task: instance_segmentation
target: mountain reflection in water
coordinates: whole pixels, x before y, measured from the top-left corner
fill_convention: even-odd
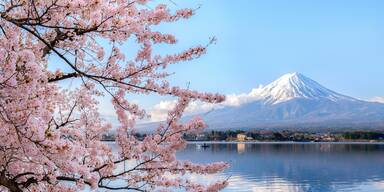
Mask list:
[[[209,143],[210,147],[205,149],[196,146],[200,144],[193,143],[188,145],[184,151],[178,153],[177,158],[203,163],[218,161],[225,161],[230,163],[231,167],[223,173],[218,175],[204,176],[193,175],[192,178],[200,181],[212,181],[218,178],[226,178],[230,176],[229,180],[230,184],[225,191],[236,191],[273,192],[277,191],[292,192],[310,192],[357,191],[367,191],[371,192],[380,191],[384,191],[384,145],[378,144],[364,144],[304,143]]]

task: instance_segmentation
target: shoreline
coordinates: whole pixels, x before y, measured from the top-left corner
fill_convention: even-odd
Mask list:
[[[187,144],[293,144],[291,145],[300,144],[365,144],[380,145],[384,145],[384,142],[378,141],[371,141],[373,142],[367,141],[335,141],[325,142],[327,141],[320,142],[302,141],[304,142],[298,141],[187,141]],[[110,140],[103,140],[102,142],[114,142],[116,141]]]
[[[292,141],[187,141],[188,144],[365,144],[380,145],[384,145],[384,142],[374,141],[375,142],[363,141],[340,141],[320,142],[314,142],[306,141],[302,142]]]

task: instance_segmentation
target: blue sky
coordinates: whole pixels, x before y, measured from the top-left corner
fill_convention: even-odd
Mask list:
[[[218,40],[216,44],[209,47],[207,54],[196,60],[175,65],[169,69],[176,74],[169,78],[171,84],[185,87],[190,81],[190,88],[203,91],[218,92],[225,94],[235,94],[246,93],[261,84],[266,84],[286,73],[299,72],[317,81],[321,84],[337,92],[358,98],[367,99],[377,96],[384,96],[384,1],[376,0],[320,0],[316,1],[300,0],[238,0],[234,1],[224,0],[173,0],[174,4],[169,1],[152,0],[155,3],[168,2],[171,9],[186,8],[199,8],[196,15],[190,19],[159,26],[158,30],[175,34],[179,41],[177,45],[156,47],[155,51],[159,53],[170,53],[179,51],[198,44],[206,44],[211,36],[215,36]],[[148,108],[162,100],[171,99],[151,96],[146,97],[132,96],[131,99],[139,102]],[[133,50],[127,45],[125,51],[129,55]]]
[[[189,80],[193,89],[225,93],[236,93],[247,92],[261,84],[265,84],[285,73],[294,72],[300,72],[329,88],[344,94],[364,99],[384,95],[384,64],[384,17],[383,13],[384,1],[323,0],[319,1],[292,0],[288,1],[278,0],[240,0],[236,1],[218,0],[174,0],[175,4],[171,8],[200,7],[192,19],[159,27],[160,30],[172,32],[179,38],[179,44],[173,48],[162,48],[159,52],[172,51],[201,43],[206,43],[211,36],[216,36],[219,42],[209,48],[208,53],[200,59],[170,68],[176,73],[171,79],[172,83],[184,86]]]

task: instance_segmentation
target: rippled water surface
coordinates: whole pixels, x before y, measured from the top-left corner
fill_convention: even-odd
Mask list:
[[[218,161],[227,161],[232,166],[223,173],[217,175],[203,176],[191,176],[200,182],[207,182],[216,180],[218,178],[225,178],[229,177],[229,186],[223,191],[281,192],[310,192],[357,191],[378,192],[384,191],[384,144],[359,144],[299,143],[208,143],[208,148],[201,147],[203,143],[190,143],[184,151],[178,153],[178,158],[204,163]]]

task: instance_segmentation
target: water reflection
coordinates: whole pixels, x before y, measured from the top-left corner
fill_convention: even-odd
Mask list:
[[[288,144],[284,143],[278,144],[253,144],[235,143],[229,144],[210,144],[210,147],[205,149],[197,149],[195,144],[189,144],[186,149],[178,154],[178,159],[188,159],[195,162],[227,161],[231,164],[230,168],[220,175],[207,176],[203,178],[206,181],[214,180],[220,177],[226,177],[230,175],[230,185],[225,191],[255,191],[259,192],[271,191],[306,192],[319,191],[323,192],[344,191],[384,191],[384,145],[366,144]],[[201,180],[202,176],[195,176],[197,180]]]
[[[238,143],[237,146],[237,151],[239,154],[245,152],[245,144],[243,143]]]

